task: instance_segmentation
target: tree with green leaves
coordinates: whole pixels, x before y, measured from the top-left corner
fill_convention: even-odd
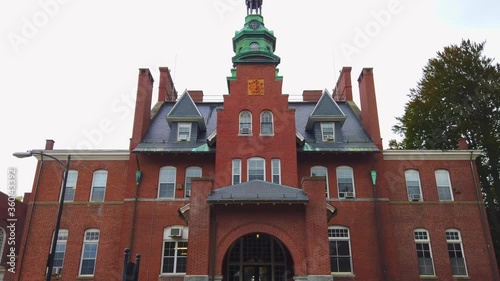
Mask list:
[[[476,43],[463,39],[460,45],[452,45],[445,47],[443,51],[437,52],[437,56],[429,60],[427,64],[423,69],[423,76],[418,82],[416,88],[410,89],[409,100],[406,104],[403,116],[396,118],[398,122],[392,129],[403,137],[402,141],[391,140],[389,144],[391,149],[456,149],[459,138],[465,138],[469,149],[477,149],[482,151],[482,155],[476,159],[480,179],[481,187],[484,197],[496,250],[497,257],[500,257],[500,65],[492,59],[483,55],[485,42]]]

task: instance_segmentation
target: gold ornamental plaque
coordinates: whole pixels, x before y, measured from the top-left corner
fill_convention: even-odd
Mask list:
[[[264,79],[251,79],[249,80],[248,81],[248,95],[254,96],[257,95],[264,95]]]

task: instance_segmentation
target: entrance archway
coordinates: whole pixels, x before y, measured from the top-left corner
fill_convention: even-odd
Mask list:
[[[230,248],[224,259],[224,281],[288,281],[293,280],[294,271],[291,256],[287,248],[277,239],[269,235],[261,233],[253,233],[244,236],[237,240]]]

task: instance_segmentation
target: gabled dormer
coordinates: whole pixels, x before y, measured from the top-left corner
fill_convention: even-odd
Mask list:
[[[329,142],[333,142],[337,139],[336,135],[341,133],[341,128],[346,120],[346,116],[338,105],[334,100],[329,92],[325,89],[321,97],[308,118],[306,125],[306,130],[314,133],[317,141]]]
[[[196,141],[198,137],[198,133],[206,131],[206,126],[204,118],[187,90],[185,90],[183,94],[171,110],[167,115],[166,119],[171,129],[171,134],[170,139],[180,141],[178,142],[189,141]]]

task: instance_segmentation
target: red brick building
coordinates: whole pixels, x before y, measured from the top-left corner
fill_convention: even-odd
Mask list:
[[[361,111],[353,101],[351,68],[344,67],[332,94],[327,91],[303,91],[303,101],[293,103],[282,92],[282,78],[278,74],[279,57],[274,54],[276,38],[264,25],[258,1],[249,1],[249,11],[244,26],[233,38],[234,51],[232,75],[227,78],[228,93],[222,102],[206,102],[201,91],[187,91],[178,96],[167,68],[160,68],[158,101],[153,106],[152,97],[154,79],[148,69],[140,69],[133,130],[129,150],[55,150],[51,140],[41,152],[64,161],[69,153],[72,157],[57,248],[54,279],[110,281],[122,279],[124,248],[142,255],[139,281],[185,281],[354,280],[498,280],[498,273],[479,187],[474,160],[480,153],[468,149],[462,144],[455,151],[423,151],[383,150],[379,127],[373,70],[365,67],[358,77]],[[37,197],[29,202],[30,225],[24,232],[25,247],[21,248],[19,273],[16,280],[44,280],[46,271],[45,260],[51,244],[62,183],[61,164],[46,158],[38,164],[33,192]]]

